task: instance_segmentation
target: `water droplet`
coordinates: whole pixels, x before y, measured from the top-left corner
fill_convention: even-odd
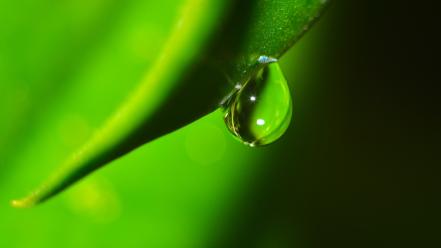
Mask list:
[[[276,60],[262,55],[258,60],[262,67],[257,72],[254,76],[232,95],[225,108],[224,120],[228,128],[232,134],[245,144],[253,147],[270,144],[278,139],[284,134],[290,123],[292,112],[292,102],[288,86],[285,78]]]

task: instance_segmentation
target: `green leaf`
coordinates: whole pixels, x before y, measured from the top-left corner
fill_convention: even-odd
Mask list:
[[[211,1],[197,0],[187,0],[174,28],[155,63],[148,69],[144,77],[135,90],[110,118],[101,129],[76,152],[41,186],[28,196],[20,200],[15,200],[11,203],[17,207],[28,207],[43,201],[58,193],[76,181],[113,160],[152,140],[175,130],[217,109],[219,102],[233,87],[238,82],[244,82],[253,75],[258,67],[257,58],[262,55],[278,58],[297,41],[321,13],[326,1],[320,0],[272,0],[238,1],[215,0]],[[187,99],[197,99],[191,102]]]

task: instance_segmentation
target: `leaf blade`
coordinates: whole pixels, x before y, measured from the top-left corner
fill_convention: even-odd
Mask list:
[[[61,191],[73,183],[109,162],[129,152],[137,147],[162,135],[172,131],[216,109],[218,100],[224,95],[218,87],[229,90],[231,85],[226,84],[222,73],[227,74],[231,82],[245,81],[258,67],[257,58],[263,54],[279,58],[306,30],[305,26],[315,21],[325,5],[325,0],[275,0],[269,1],[263,0],[236,2],[233,6],[229,18],[219,36],[234,37],[230,42],[217,41],[209,49],[208,58],[198,58],[198,53],[204,51],[222,16],[222,10],[228,6],[227,1],[217,1],[189,0],[187,6],[191,12],[197,9],[197,14],[183,14],[190,20],[184,20],[177,28],[168,41],[161,56],[129,99],[112,117],[96,136],[75,154],[39,188],[23,199],[12,201],[14,207],[25,207],[34,205],[47,199]],[[192,89],[205,90],[208,94],[198,95],[199,104],[193,105],[186,103],[180,106],[185,99],[196,95]],[[237,33],[230,24],[236,21],[243,22],[245,32]],[[241,6],[248,4],[254,8],[246,18],[241,15]],[[188,87],[192,80],[196,83]],[[213,80],[212,85],[205,82]],[[235,45],[236,40],[242,41]]]

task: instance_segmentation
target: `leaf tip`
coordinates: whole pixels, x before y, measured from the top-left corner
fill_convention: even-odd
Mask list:
[[[33,204],[31,204],[28,200],[27,202],[24,198],[24,200],[12,200],[10,203],[11,206],[15,208],[28,208],[33,206]]]
[[[30,196],[20,199],[15,199],[10,201],[10,205],[15,208],[30,208],[34,206],[39,202],[32,197],[28,197]]]

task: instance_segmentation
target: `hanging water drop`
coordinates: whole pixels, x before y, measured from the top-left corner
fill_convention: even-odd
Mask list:
[[[247,82],[231,97],[226,105],[224,119],[227,126],[232,134],[245,144],[253,147],[270,144],[278,139],[284,134],[290,123],[292,112],[292,102],[288,86],[285,78],[278,64],[275,59],[265,56],[261,56],[258,60],[261,66],[255,75]]]

